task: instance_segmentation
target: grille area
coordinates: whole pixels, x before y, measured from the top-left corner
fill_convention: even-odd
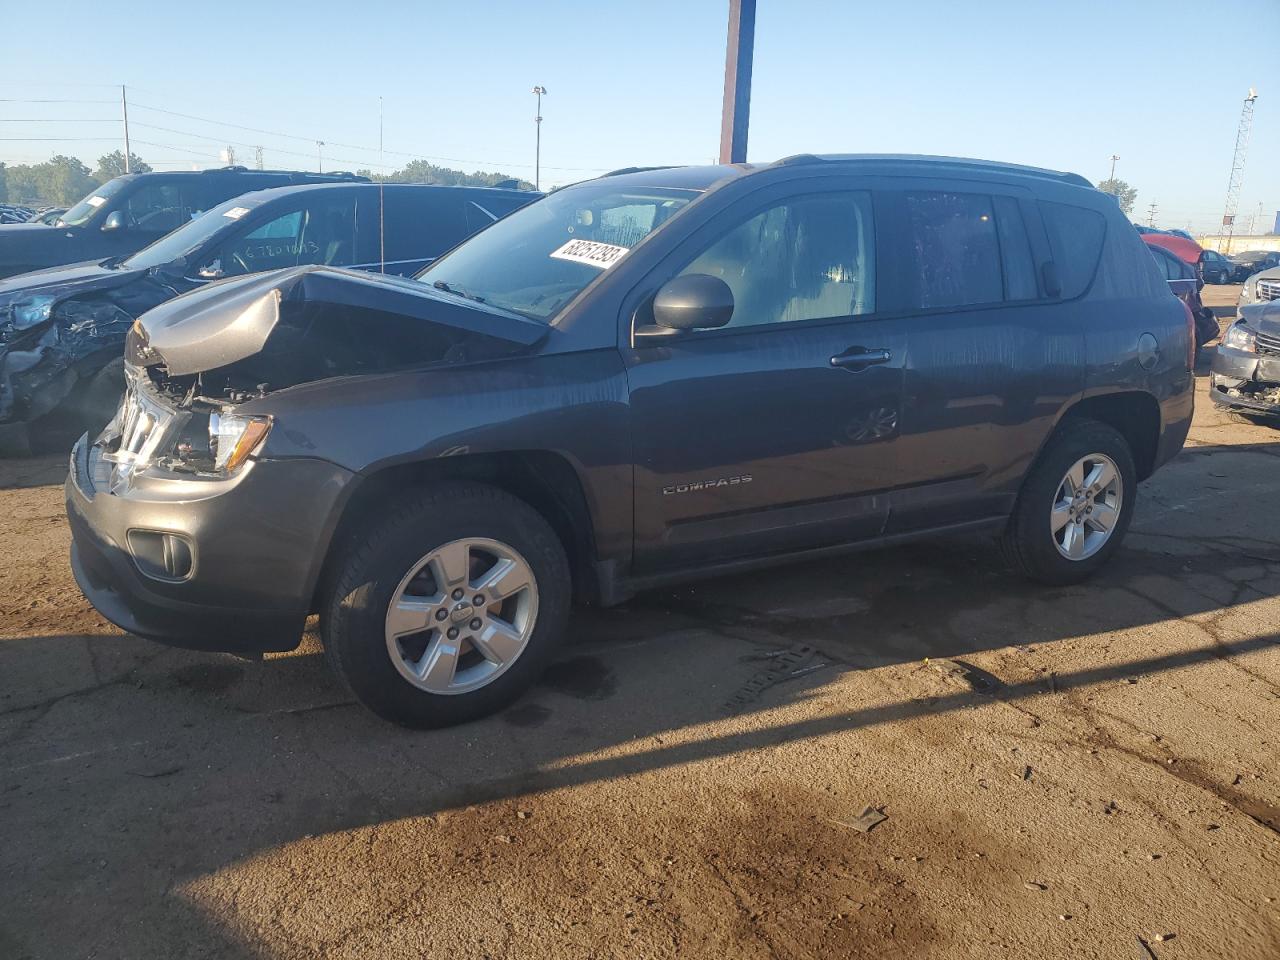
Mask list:
[[[1274,357],[1280,357],[1280,336],[1260,332],[1257,333],[1256,348],[1259,354]]]
[[[1280,299],[1280,279],[1262,279],[1257,282],[1257,299],[1261,301],[1267,301]]]

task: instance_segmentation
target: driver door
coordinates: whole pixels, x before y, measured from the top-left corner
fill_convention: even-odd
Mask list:
[[[650,283],[654,292],[675,274],[707,274],[723,279],[734,295],[734,312],[726,327],[634,342],[624,353],[628,372],[635,453],[635,570],[640,574],[842,543],[880,535],[888,516],[888,489],[893,485],[906,341],[900,321],[879,316],[876,222],[873,194],[859,183],[824,179],[826,190],[809,184],[759,191],[697,232]],[[642,305],[635,322],[647,322]]]

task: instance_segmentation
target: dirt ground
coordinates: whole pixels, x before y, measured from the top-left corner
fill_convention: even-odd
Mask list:
[[[1195,426],[1186,452],[1142,486],[1135,524],[1117,560],[1092,584],[1055,590],[1031,586],[1006,573],[986,540],[954,540],[728,579],[644,596],[619,609],[576,615],[565,656],[535,691],[503,715],[461,728],[420,734],[388,726],[349,702],[326,670],[313,636],[297,652],[254,664],[160,647],[119,633],[83,602],[67,569],[61,456],[3,464],[0,477],[0,958],[25,958],[638,958],[1123,958],[1273,960],[1280,955],[1280,430],[1228,420],[1209,405],[1202,369]],[[975,669],[967,681],[939,670],[936,658],[956,658]],[[889,818],[868,833],[854,827],[867,805]],[[1237,287],[1207,288],[1227,316]]]

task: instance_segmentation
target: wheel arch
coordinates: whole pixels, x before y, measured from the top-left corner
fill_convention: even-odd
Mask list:
[[[592,601],[598,597],[594,524],[582,479],[568,458],[556,452],[544,450],[523,450],[455,456],[390,465],[362,476],[345,501],[329,541],[312,593],[310,610],[321,610],[324,597],[338,573],[339,558],[367,520],[375,516],[389,501],[407,492],[444,481],[461,480],[487,484],[502,490],[530,505],[550,524],[564,548],[572,572],[574,600]]]
[[[1082,398],[1067,408],[1059,419],[1058,427],[1074,419],[1090,419],[1107,424],[1123,436],[1130,447],[1139,481],[1148,478],[1154,471],[1162,425],[1162,417],[1159,402],[1151,393],[1136,390],[1105,393]]]

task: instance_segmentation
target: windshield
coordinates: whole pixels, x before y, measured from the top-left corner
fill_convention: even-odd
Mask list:
[[[697,191],[623,186],[605,180],[561,190],[523,208],[489,227],[419,274],[417,279],[443,290],[486,303],[546,323],[595,278],[699,195]]]
[[[96,188],[88,195],[65,212],[57,221],[57,226],[79,226],[89,221],[106,202],[121,192],[128,182],[122,178],[115,178]]]
[[[211,209],[184,224],[128,258],[121,266],[132,269],[147,269],[163,265],[190,254],[202,247],[211,239],[242,219],[252,211],[252,205],[243,197],[237,197]]]

